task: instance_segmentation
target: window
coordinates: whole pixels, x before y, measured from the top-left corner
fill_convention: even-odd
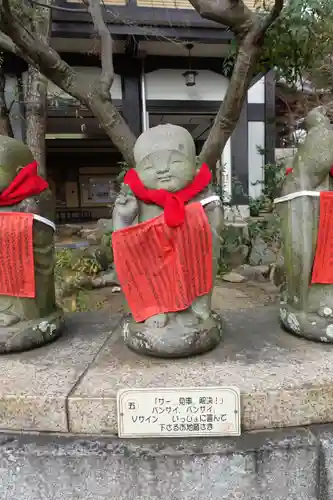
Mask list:
[[[80,176],[80,182],[81,200],[82,206],[101,205],[107,205],[113,203],[116,197],[116,185],[114,179],[108,177],[98,176],[92,177],[84,176]]]

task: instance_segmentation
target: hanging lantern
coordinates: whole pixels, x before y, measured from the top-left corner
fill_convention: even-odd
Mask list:
[[[192,70],[187,70],[187,71],[183,73],[183,75],[185,79],[185,85],[188,86],[195,86],[196,84],[196,78],[197,72]]]
[[[183,73],[182,77],[183,76],[185,80],[185,85],[191,87],[196,85],[196,77],[198,73],[195,71],[191,69],[191,51],[193,47],[193,44],[187,44],[186,47],[189,53],[189,69]]]

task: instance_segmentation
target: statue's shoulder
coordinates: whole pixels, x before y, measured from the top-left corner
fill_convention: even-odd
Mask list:
[[[55,204],[53,195],[50,189],[46,189],[38,195],[33,196],[26,198],[22,201],[12,207],[12,211],[19,212],[30,213],[47,217],[53,218],[54,214],[54,210]]]

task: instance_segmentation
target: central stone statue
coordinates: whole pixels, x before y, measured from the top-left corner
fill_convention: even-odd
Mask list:
[[[333,193],[332,189],[333,157],[333,131],[324,109],[320,107],[310,112],[306,120],[308,133],[304,143],[300,145],[294,157],[288,161],[281,197],[275,200],[276,208],[281,220],[281,232],[286,282],[282,290],[280,308],[280,321],[287,330],[297,335],[324,342],[333,342]]]
[[[154,127],[142,133],[135,144],[134,153],[136,167],[127,173],[113,212],[113,248],[115,265],[119,280],[132,313],[132,318],[124,322],[124,338],[127,346],[138,352],[159,357],[183,357],[204,352],[213,348],[220,342],[222,333],[220,320],[211,310],[211,298],[220,252],[223,223],[223,212],[220,200],[210,186],[211,174],[206,164],[197,166],[194,141],[188,131],[181,127],[168,124]]]
[[[37,174],[37,165],[28,147],[21,142],[5,136],[0,136],[0,337],[0,354],[23,351],[40,346],[53,340],[60,335],[63,324],[63,312],[56,307],[54,279],[54,201],[46,181]]]

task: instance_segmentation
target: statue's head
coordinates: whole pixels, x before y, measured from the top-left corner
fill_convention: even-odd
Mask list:
[[[306,118],[306,125],[308,129],[319,126],[322,126],[326,128],[331,128],[330,125],[330,121],[328,117],[326,115],[326,111],[324,107],[323,106],[319,106],[310,111],[310,112]]]
[[[182,189],[191,182],[196,173],[196,156],[194,140],[188,131],[182,127],[169,124],[154,127],[142,133],[137,140],[134,149],[134,157],[137,171],[141,180],[146,187],[150,189],[164,189],[170,191],[176,191]]]
[[[33,156],[29,149],[25,144],[10,137],[0,135],[0,192],[1,192],[10,185],[20,170],[20,169],[33,161]]]

